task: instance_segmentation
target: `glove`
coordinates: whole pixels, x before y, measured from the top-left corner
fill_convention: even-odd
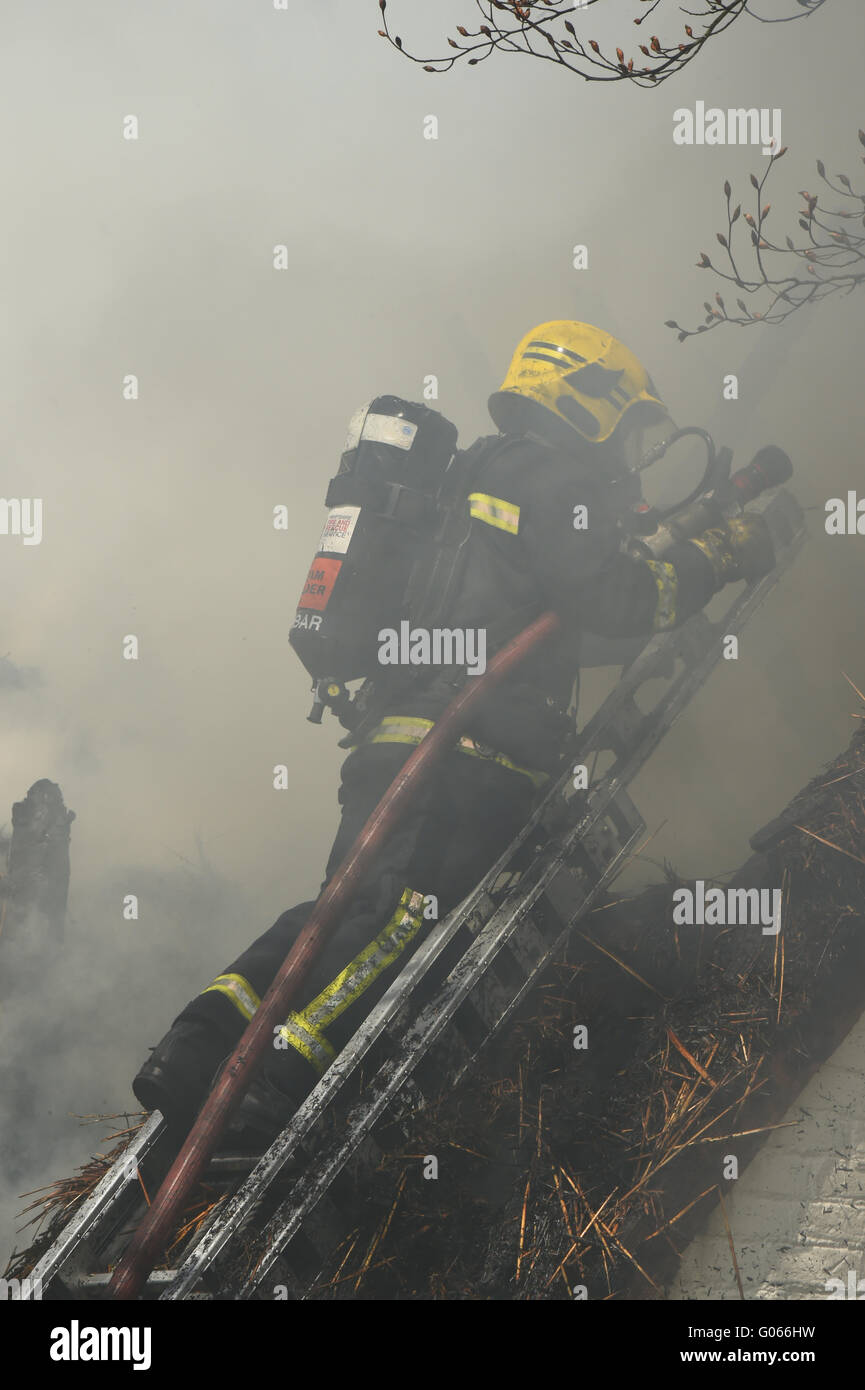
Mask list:
[[[774,547],[770,531],[762,516],[746,513],[720,526],[711,528],[688,542],[702,551],[711,564],[716,580],[716,592],[729,583],[744,579],[750,582],[762,578],[771,571],[775,563]]]

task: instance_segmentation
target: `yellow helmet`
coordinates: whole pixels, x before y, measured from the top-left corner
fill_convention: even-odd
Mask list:
[[[489,410],[495,424],[503,433],[523,433],[533,429],[564,442],[574,429],[588,443],[597,444],[610,438],[626,415],[640,403],[667,412],[649,375],[635,355],[623,344],[601,329],[577,321],[552,321],[536,326],[520,341],[500,389],[489,398]]]

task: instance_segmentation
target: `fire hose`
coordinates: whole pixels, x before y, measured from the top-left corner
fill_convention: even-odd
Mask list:
[[[478,704],[540,645],[560,629],[560,620],[554,613],[546,611],[494,655],[484,674],[466,684],[411,754],[366,823],[346,857],[321,894],[311,914],[205,1102],[163,1182],[111,1277],[107,1298],[126,1301],[137,1297],[174,1229],[194,1184],[198,1181],[278,1028],[284,1021],[320,950],[338,929],[341,915],[409,802],[429,777],[435,766],[460,736]]]
[[[406,806],[428,778],[437,763],[462,734],[471,715],[491,691],[535,649],[561,629],[560,620],[553,612],[544,612],[502,648],[490,662],[484,674],[466,684],[414,750],[378,804],[344,860],[319,897],[310,916],[204,1104],[158,1192],[113,1273],[107,1295],[110,1300],[135,1299],[164,1248],[193,1187],[202,1174],[276,1030],[283,1023],[320,950],[336,931],[342,914]],[[664,555],[672,544],[742,511],[746,502],[789,478],[793,468],[784,452],[772,446],[762,449],[748,467],[729,478],[729,454],[718,463],[711,440],[707,435],[710,459],[703,481],[685,501],[659,515],[632,543],[633,558]],[[695,433],[706,433],[689,427],[672,437]],[[654,461],[657,449],[644,460],[644,467]],[[665,440],[658,450],[665,451],[673,440]],[[705,497],[702,490],[713,485],[715,490]]]

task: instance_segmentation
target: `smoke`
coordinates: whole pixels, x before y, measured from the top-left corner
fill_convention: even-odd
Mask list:
[[[458,424],[463,444],[491,428],[484,406],[524,331],[549,317],[599,322],[644,359],[678,423],[707,423],[743,464],[768,441],[789,451],[813,536],[793,569],[744,633],[739,662],[723,663],[631,790],[657,834],[646,854],[703,878],[743,861],[749,836],[848,741],[853,698],[841,670],[863,685],[862,539],[824,535],[823,503],[855,486],[865,429],[857,296],[804,311],[780,329],[722,330],[679,346],[663,320],[697,321],[711,284],[693,264],[722,224],[724,178],[746,196],[759,149],[674,146],[673,109],[696,103],[782,108],[787,155],[774,173],[773,216],[790,229],[818,155],[842,170],[858,156],[859,65],[865,18],[842,5],[795,25],[738,24],[658,92],[583,83],[539,61],[499,59],[437,79],[402,60],[375,34],[377,7],[344,0],[282,12],[219,0],[127,8],[49,0],[6,16],[2,85],[7,127],[17,132],[4,153],[9,275],[2,356],[4,496],[43,499],[43,541],[36,547],[2,534],[4,602],[0,619],[0,816],[40,776],[58,782],[75,813],[68,937],[25,988],[3,986],[0,1045],[16,1080],[4,1103],[0,1239],[10,1238],[16,1191],[48,1181],[88,1155],[94,1139],[67,1116],[132,1106],[129,1078],[185,1001],[285,908],[315,894],[336,824],[339,761],[333,722],[309,726],[307,679],[287,646],[287,629],[321,523],[323,496],[354,407],[383,390],[419,399],[426,376],[438,377],[437,407]],[[435,44],[464,5],[403,4],[418,37]],[[584,679],[585,714],[609,682],[600,672]],[[722,377],[740,374],[739,401],[722,401]],[[272,789],[276,764],[289,766],[290,791]],[[272,508],[289,505],[289,530],[273,530]],[[576,243],[588,246],[588,270],[572,268]],[[597,39],[618,37],[598,6]],[[423,139],[426,115],[438,116],[438,140]],[[272,268],[277,245],[287,247],[288,270]],[[138,117],[138,140],[122,138],[128,116]],[[128,894],[139,898],[137,920],[122,914]],[[122,657],[128,636],[138,637],[138,660]],[[128,376],[138,378],[138,399],[123,398]]]

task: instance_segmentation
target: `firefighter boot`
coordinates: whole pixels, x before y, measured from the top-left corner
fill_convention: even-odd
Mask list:
[[[133,1080],[132,1087],[135,1096],[146,1110],[159,1109],[170,1127],[184,1131],[188,1130],[209,1089],[216,1072],[230,1050],[218,1033],[199,1022],[177,1021],[154,1049]]]

